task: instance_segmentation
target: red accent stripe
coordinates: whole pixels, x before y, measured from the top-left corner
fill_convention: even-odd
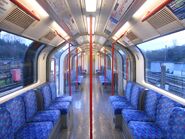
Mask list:
[[[76,79],[77,83],[76,81],[76,87],[78,87],[78,49],[76,49],[77,58],[76,59]]]
[[[69,83],[69,95],[71,96],[72,95],[71,84],[71,72],[70,59],[70,46],[71,44],[69,42],[69,49],[68,47],[69,53],[68,62],[69,70],[69,74],[68,78],[70,79],[68,79]]]
[[[92,53],[93,53],[92,48],[92,15],[90,18],[90,139],[93,139],[93,116],[92,118],[93,114],[93,110],[92,106],[93,108],[92,96],[93,90],[92,92],[93,83],[92,79],[93,65],[92,67],[93,62],[93,58]]]
[[[32,11],[31,11],[18,1],[16,0],[10,0],[10,1],[20,8],[22,10],[32,17],[38,21],[40,21],[40,18]]]
[[[114,43],[112,43],[112,81],[111,86],[112,92],[111,94],[113,97],[114,93]]]
[[[146,20],[155,14],[167,5],[173,1],[171,0],[166,0],[157,7],[151,11],[150,11],[146,14],[142,20],[142,22],[146,21]]]

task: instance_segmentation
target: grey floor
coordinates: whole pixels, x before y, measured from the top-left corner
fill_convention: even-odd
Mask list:
[[[93,131],[93,139],[123,139],[123,137],[121,131],[117,130],[112,127],[112,120],[110,116],[111,115],[110,108],[108,101],[108,98],[111,92],[105,91],[104,92],[95,76],[93,79]],[[89,137],[89,79],[90,78],[86,77],[84,83],[83,83],[81,91],[78,91],[74,92],[73,90],[73,116],[72,125],[69,129],[63,130],[62,129],[61,135],[61,139],[88,139]]]

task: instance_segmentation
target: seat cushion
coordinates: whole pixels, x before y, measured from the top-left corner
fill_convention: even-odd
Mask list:
[[[115,115],[121,114],[122,110],[125,109],[136,109],[128,103],[120,102],[113,102],[112,105],[113,111]]]
[[[185,139],[185,108],[175,107],[177,108],[174,108],[170,116],[169,123],[168,121],[169,126],[168,130],[167,134],[168,132],[168,138],[171,139]]]
[[[163,139],[165,137],[164,134],[160,128],[155,124],[151,122],[144,122],[134,121],[130,121],[128,125],[129,130],[132,135],[134,139]]]
[[[47,85],[49,84],[46,84],[41,87],[41,91],[43,98],[43,102],[45,110],[49,105],[50,107],[50,105],[52,101],[52,100],[51,96],[52,98],[51,94],[51,90],[49,86]]]
[[[153,121],[153,119],[147,116],[145,112],[143,111],[137,110],[123,109],[122,112],[122,117],[123,119],[127,124],[131,121],[143,121],[148,122]]]
[[[56,97],[55,101],[68,102],[70,102],[71,104],[72,100],[72,97],[70,96],[59,96],[61,97]]]
[[[60,111],[58,110],[48,110],[46,111],[41,111],[36,113],[34,117],[31,117],[33,118],[28,121],[31,122],[48,122],[46,121],[51,122],[52,122],[54,126],[56,124],[60,117]]]
[[[23,128],[19,129],[17,133],[15,134],[16,138],[17,139],[48,139],[53,127],[53,126],[52,122],[39,122],[37,123],[30,123],[26,124]]]
[[[68,102],[56,102],[58,103],[53,103],[46,109],[49,110],[60,110],[61,114],[67,114],[69,110],[70,106],[70,103]]]
[[[122,101],[126,102],[127,102],[127,101],[126,97],[122,96],[110,96],[109,98],[109,102],[112,103],[112,102],[117,101],[124,102]]]
[[[0,108],[0,139],[13,139],[12,124],[11,118],[9,112],[3,108]]]

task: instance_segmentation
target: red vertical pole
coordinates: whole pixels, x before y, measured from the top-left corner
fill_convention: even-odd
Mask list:
[[[128,80],[128,76],[129,66],[129,60],[130,59],[126,58],[126,80]]]
[[[77,56],[76,59],[76,87],[78,87],[78,49],[76,49]]]
[[[101,52],[100,54],[100,71],[102,66],[101,63]]]
[[[69,70],[69,74],[68,79],[69,77],[68,81],[69,79],[69,95],[71,96],[72,95],[71,84],[71,73],[70,60],[70,42],[69,44],[69,49],[68,47],[69,53],[68,62]]]
[[[104,50],[104,76],[106,80],[106,50]]]
[[[100,68],[99,57],[99,53],[98,55],[98,59],[97,57],[98,65],[98,71]]]
[[[81,53],[81,70],[82,70],[82,54],[84,53]],[[82,72],[82,71],[81,71],[81,72]]]
[[[93,86],[92,81],[92,74],[93,70],[92,72],[93,66],[92,67],[93,62],[92,49],[92,15],[90,18],[90,50],[89,48],[90,54],[89,53],[90,57],[90,102],[89,100],[90,104],[89,106],[90,108],[90,139],[93,139],[93,117],[92,116],[93,114],[93,110],[92,107],[93,106],[92,102],[93,104],[92,99],[92,92],[93,94],[92,89]]]
[[[112,81],[111,86],[112,92],[111,94],[113,97],[114,93],[114,43],[112,43]]]

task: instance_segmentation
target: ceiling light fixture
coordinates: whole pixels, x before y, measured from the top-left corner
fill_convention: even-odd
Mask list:
[[[94,34],[95,30],[95,17],[92,17],[92,34]],[[88,30],[88,34],[90,34],[90,17],[87,17],[87,22]]]
[[[85,0],[86,12],[96,12],[96,10],[97,0]]]

